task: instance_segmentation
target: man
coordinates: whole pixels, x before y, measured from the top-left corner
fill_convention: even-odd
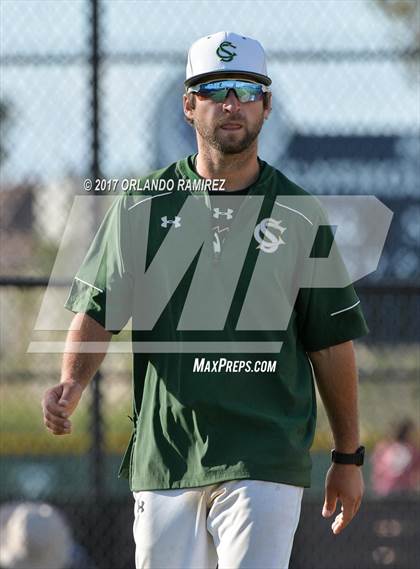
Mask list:
[[[105,353],[72,353],[73,342],[102,342],[104,346],[132,318],[134,357],[134,430],[119,474],[128,477],[135,499],[136,566],[158,568],[287,568],[300,511],[303,488],[310,485],[310,448],[314,435],[316,407],[312,368],[329,417],[335,444],[333,463],[327,474],[323,516],[330,517],[340,500],[341,510],[331,526],[335,535],[341,532],[356,514],[363,494],[357,403],[357,376],[352,340],[368,331],[352,285],[320,286],[324,270],[317,260],[328,258],[333,239],[324,214],[317,201],[257,156],[257,137],[271,110],[271,94],[263,47],[255,40],[229,32],[220,32],[195,41],[188,54],[184,114],[196,131],[198,153],[141,179],[141,191],[119,198],[107,215],[74,281],[66,306],[76,313],[69,334],[60,384],[47,391],[43,401],[46,428],[56,435],[71,433],[70,417],[89,381],[101,363]],[[153,191],[153,184],[164,180],[164,191]],[[345,274],[338,260],[335,272]]]

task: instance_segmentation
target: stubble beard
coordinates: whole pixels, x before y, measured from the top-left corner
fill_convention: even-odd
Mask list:
[[[197,131],[204,140],[212,147],[224,154],[238,154],[249,148],[257,138],[262,128],[264,120],[263,111],[261,116],[257,122],[251,128],[241,120],[239,121],[242,126],[242,134],[239,138],[236,131],[220,133],[220,124],[213,126],[208,126],[203,124],[195,118],[194,125]],[[228,122],[235,122],[235,118],[231,117]]]

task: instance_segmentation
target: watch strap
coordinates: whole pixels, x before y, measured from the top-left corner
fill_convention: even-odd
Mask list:
[[[338,452],[334,449],[332,449],[331,454],[332,463],[333,462],[340,464],[351,464],[359,466],[363,466],[364,460],[365,447],[361,446],[356,449],[355,453],[342,453]]]

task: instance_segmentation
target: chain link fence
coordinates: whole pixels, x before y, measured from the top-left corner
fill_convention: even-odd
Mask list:
[[[43,429],[40,402],[44,390],[59,380],[61,355],[29,353],[27,349],[32,340],[65,340],[65,332],[33,331],[75,196],[86,195],[83,180],[135,178],[195,151],[194,133],[182,116],[181,95],[187,48],[197,38],[225,27],[259,39],[266,49],[273,86],[273,112],[261,135],[260,155],[313,194],[376,195],[395,213],[378,270],[357,285],[372,334],[356,345],[359,366],[362,439],[370,452],[402,419],[412,419],[419,430],[419,351],[420,201],[418,192],[419,118],[419,90],[418,5],[414,2],[395,2],[395,12],[380,1],[355,2],[185,1],[140,2],[120,1],[4,0],[1,4],[1,82],[0,291],[2,330],[0,339],[1,375],[1,503],[19,500],[45,500],[62,508],[78,542],[85,547],[95,568],[128,568],[134,565],[131,532],[132,507],[126,481],[116,479],[117,468],[131,431],[131,356],[110,353],[74,417],[75,430],[71,437],[53,437]],[[332,443],[326,417],[320,402],[317,434],[313,450],[313,488],[307,492],[290,567],[416,567],[414,519],[418,493],[379,499],[372,486],[370,460],[365,469],[367,492],[364,508],[337,546],[319,516],[324,478]],[[91,200],[78,221],[78,238],[88,243],[108,204],[102,192]],[[60,311],[68,289],[64,281],[53,288]]]

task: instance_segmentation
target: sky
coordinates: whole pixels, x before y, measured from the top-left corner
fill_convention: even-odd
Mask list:
[[[403,28],[388,19],[377,7],[374,1],[320,0],[298,1],[161,1],[111,0],[103,3],[101,22],[102,46],[106,55],[101,73],[103,154],[104,173],[110,177],[142,173],[157,165],[158,156],[176,158],[186,135],[179,106],[188,45],[203,35],[224,29],[235,31],[260,39],[267,52],[269,73],[273,80],[274,110],[270,125],[281,147],[294,131],[305,134],[414,134],[420,125],[419,84],[409,80],[406,68],[397,60],[357,58],[353,60],[322,60],[315,52],[378,52],[405,48],[409,39]],[[29,178],[51,180],[69,174],[82,176],[89,170],[89,71],[87,65],[89,4],[84,0],[1,0],[1,98],[9,102],[12,117],[4,138],[9,157],[2,170],[2,182],[14,182]],[[33,64],[36,58],[50,55],[74,58],[66,65]],[[5,59],[21,55],[35,58],[29,65],[9,65]],[[271,142],[266,144],[268,156],[276,150]],[[302,56],[292,58],[290,52]],[[309,60],[301,55],[312,54]]]

